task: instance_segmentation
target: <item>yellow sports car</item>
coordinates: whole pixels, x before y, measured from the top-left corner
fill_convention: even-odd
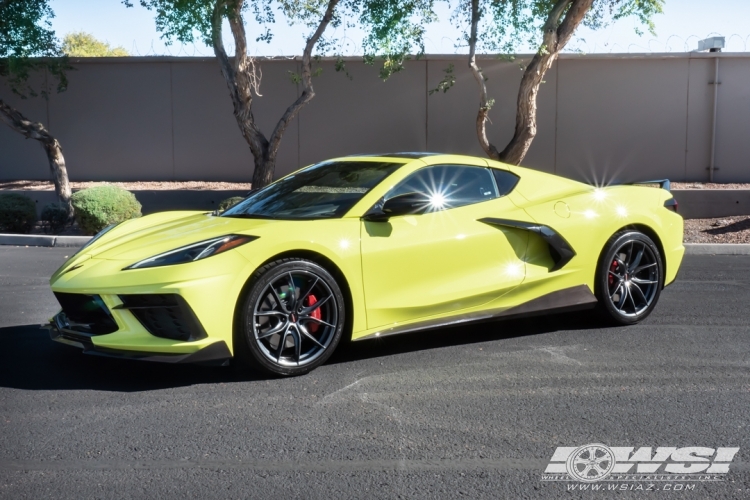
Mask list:
[[[636,323],[652,313],[663,287],[675,279],[684,251],[682,243],[683,225],[667,181],[599,188],[541,172],[474,157],[423,153],[342,157],[306,167],[257,191],[224,212],[165,212],[134,219],[104,229],[52,276],[50,285],[63,309],[49,323],[52,339],[82,348],[87,353],[168,362],[234,362],[275,375],[302,375],[325,362],[345,335],[356,341],[400,333],[498,318],[598,307],[603,317],[620,324]]]

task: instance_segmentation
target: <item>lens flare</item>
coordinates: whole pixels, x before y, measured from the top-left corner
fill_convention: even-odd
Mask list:
[[[590,210],[586,210],[583,214],[587,219],[592,219],[598,217],[598,215],[595,211],[588,209]]]
[[[593,193],[594,199],[598,201],[602,201],[603,200],[607,197],[607,193],[603,189],[597,188],[596,188]]]
[[[624,217],[628,215],[628,213],[627,209],[623,206],[618,206],[616,209],[617,214],[622,217]]]
[[[513,262],[505,265],[504,271],[507,276],[512,277],[520,277],[523,273],[523,264],[517,262]]]
[[[439,209],[444,207],[446,202],[446,197],[441,193],[436,193],[430,194],[429,200],[431,207],[435,209]]]

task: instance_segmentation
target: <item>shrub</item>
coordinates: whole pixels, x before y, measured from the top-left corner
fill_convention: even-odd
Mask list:
[[[232,206],[238,203],[244,199],[244,197],[236,196],[238,197],[231,197],[223,200],[219,203],[218,208],[219,211],[222,212],[226,210]]]
[[[8,193],[6,194],[0,194],[0,231],[14,233],[29,233],[37,219],[35,202],[28,196],[16,193]]]
[[[132,193],[122,188],[111,185],[103,185],[79,191],[73,194],[71,199],[75,212],[75,216],[79,226],[86,234],[94,235],[108,225],[141,216],[141,205]]]
[[[54,234],[59,234],[64,228],[68,220],[68,216],[66,206],[61,203],[51,203],[44,206],[41,213],[40,220],[47,223],[46,232]]]

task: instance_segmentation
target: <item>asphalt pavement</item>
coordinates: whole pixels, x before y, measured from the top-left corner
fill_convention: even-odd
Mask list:
[[[238,378],[227,368],[163,365],[83,355],[78,349],[51,342],[39,325],[58,309],[46,281],[71,249],[0,247],[0,499],[177,498],[340,499],[369,498],[610,498],[614,492],[570,491],[570,483],[541,480],[555,448],[597,443],[620,447],[740,447],[727,475],[717,482],[692,481],[689,491],[663,491],[664,482],[653,483],[662,491],[620,490],[619,498],[750,498],[750,313],[750,256],[687,256],[677,282],[664,290],[655,312],[641,324],[629,327],[604,327],[588,312],[441,330],[347,344],[325,365],[306,376],[290,379]]]

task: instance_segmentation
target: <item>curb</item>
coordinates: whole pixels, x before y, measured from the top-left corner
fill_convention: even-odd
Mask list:
[[[90,236],[65,236],[43,235],[0,234],[0,245],[28,246],[51,247],[72,247],[76,248],[84,246],[91,238]]]
[[[750,255],[750,244],[695,244],[685,243],[685,255]]]

